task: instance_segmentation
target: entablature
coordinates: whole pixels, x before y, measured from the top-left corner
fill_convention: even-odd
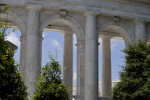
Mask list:
[[[0,3],[11,5],[21,6],[34,5],[41,5],[43,9],[64,9],[68,11],[80,12],[84,13],[86,11],[91,11],[100,15],[118,16],[127,18],[132,19],[139,18],[137,19],[142,19],[148,21],[150,21],[150,1],[148,0],[0,0]]]

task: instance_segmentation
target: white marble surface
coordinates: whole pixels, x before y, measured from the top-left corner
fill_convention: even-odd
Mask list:
[[[28,95],[29,100],[32,100],[31,97],[33,94],[36,88],[37,77],[40,76],[41,59],[40,56],[41,53],[40,49],[40,45],[41,39],[39,35],[39,20],[40,22],[39,17],[40,19],[39,14],[39,12],[40,8],[34,7],[36,8],[32,7],[27,8],[28,10],[28,18],[27,35],[26,48],[25,65],[26,69],[25,67],[25,81],[27,85],[27,92],[31,95]]]
[[[149,40],[150,32],[150,0],[0,0],[0,4],[9,4],[10,9],[7,15],[3,13],[0,14],[0,18],[4,18],[4,16],[8,16],[8,19],[16,24],[13,25],[18,25],[21,31],[21,37],[22,35],[21,44],[21,48],[20,63],[21,71],[26,82],[28,87],[28,92],[32,95],[35,89],[35,82],[37,81],[37,77],[40,73],[39,69],[41,66],[41,47],[42,43],[41,42],[42,38],[41,38],[43,31],[45,27],[50,28],[56,29],[66,30],[66,28],[72,30],[72,33],[76,34],[78,46],[77,47],[77,79],[77,94],[80,100],[97,100],[98,94],[98,38],[103,32],[108,33],[105,31],[110,31],[114,34],[120,35],[125,41],[126,47],[130,44],[135,43],[137,39],[141,39],[143,41]],[[64,66],[72,66],[72,42],[67,41],[73,41],[68,38],[63,42],[67,43],[64,47],[64,59],[66,59],[64,62]],[[110,63],[106,64],[105,58],[108,57],[108,61],[110,62],[110,55],[106,55],[106,52],[109,52],[109,42],[104,47],[104,56],[103,62],[103,66],[110,67]],[[63,75],[72,80],[72,67],[68,67],[70,71],[65,72],[71,76]],[[103,76],[105,81],[111,81],[105,77],[110,78],[110,70],[107,70],[108,74],[105,73]],[[66,11],[66,15],[62,17],[60,12],[62,9]],[[121,19],[117,23],[114,19],[114,15]],[[106,85],[104,87],[108,86],[108,89],[105,88],[107,91],[110,90],[110,82]],[[52,25],[57,23],[58,26],[54,27],[47,27],[48,25]],[[71,88],[72,81],[64,84],[68,84]],[[103,70],[106,72],[106,69]],[[88,13],[84,13],[88,11]]]
[[[87,13],[85,14],[86,18],[86,25],[85,32],[86,30],[85,35],[85,71],[84,78],[85,76],[84,89],[84,100],[98,100],[98,40],[96,32],[96,16],[92,13]]]

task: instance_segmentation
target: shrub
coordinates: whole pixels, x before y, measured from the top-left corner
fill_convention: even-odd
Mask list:
[[[25,100],[23,99],[27,98],[27,93],[26,91],[27,87],[25,86],[21,76],[21,74],[20,74],[18,69],[19,69],[17,64],[15,64],[15,61],[13,57],[14,53],[10,48],[5,40],[6,32],[6,31],[8,27],[8,26],[1,22],[0,23],[0,98],[3,100]]]
[[[65,85],[61,83],[62,79],[61,78],[61,67],[58,61],[56,61],[56,57],[55,59],[50,53],[49,57],[50,61],[42,68],[42,71],[41,76],[38,82],[37,83],[37,88],[34,94],[33,99],[36,100],[70,100],[70,97],[68,92],[70,90],[64,86]]]
[[[144,42],[139,41],[137,44],[133,45],[129,45],[129,48],[125,49],[124,51],[126,54],[125,58],[126,60],[126,66],[123,67],[123,71],[120,74],[120,82],[113,88],[112,95],[113,100],[150,100],[150,44],[142,43]]]

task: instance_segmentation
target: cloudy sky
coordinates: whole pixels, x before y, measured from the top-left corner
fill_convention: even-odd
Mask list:
[[[42,66],[43,66],[49,61],[48,56],[48,52],[51,52],[53,55],[57,49],[58,53],[58,60],[62,66],[63,64],[63,45],[64,37],[62,33],[56,32],[44,31],[43,34],[43,38],[44,38],[42,46]],[[111,42],[111,51],[112,69],[112,80],[118,80],[119,78],[119,73],[117,72],[121,71],[121,67],[120,66],[124,65],[124,53],[122,51],[125,47],[124,41],[122,40],[112,39]],[[6,39],[10,41],[16,45],[18,46],[18,48],[15,54],[15,58],[19,63],[20,49],[20,38],[21,34],[19,30],[11,31],[13,29],[11,29],[7,32],[8,34],[6,38]],[[77,52],[76,47],[75,45],[77,41],[76,42],[76,37],[74,34],[73,39],[73,79],[75,84],[76,82],[76,69],[77,63],[76,58]],[[102,45],[100,45],[99,48],[99,81],[101,81],[101,51],[101,47]],[[100,38],[99,41],[102,44],[102,42]]]

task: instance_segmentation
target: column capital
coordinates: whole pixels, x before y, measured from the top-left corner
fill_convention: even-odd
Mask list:
[[[104,35],[99,36],[103,39],[110,39],[114,37],[111,35],[106,34]]]
[[[42,7],[41,5],[27,5],[26,9],[28,10],[35,11],[39,11],[43,8]]]
[[[145,21],[140,19],[135,19],[133,22],[136,24],[145,24]]]
[[[68,30],[64,30],[62,33],[65,35],[73,35],[73,31],[69,29]]]
[[[98,14],[94,12],[88,11],[87,11],[83,14],[86,16],[97,16]]]

